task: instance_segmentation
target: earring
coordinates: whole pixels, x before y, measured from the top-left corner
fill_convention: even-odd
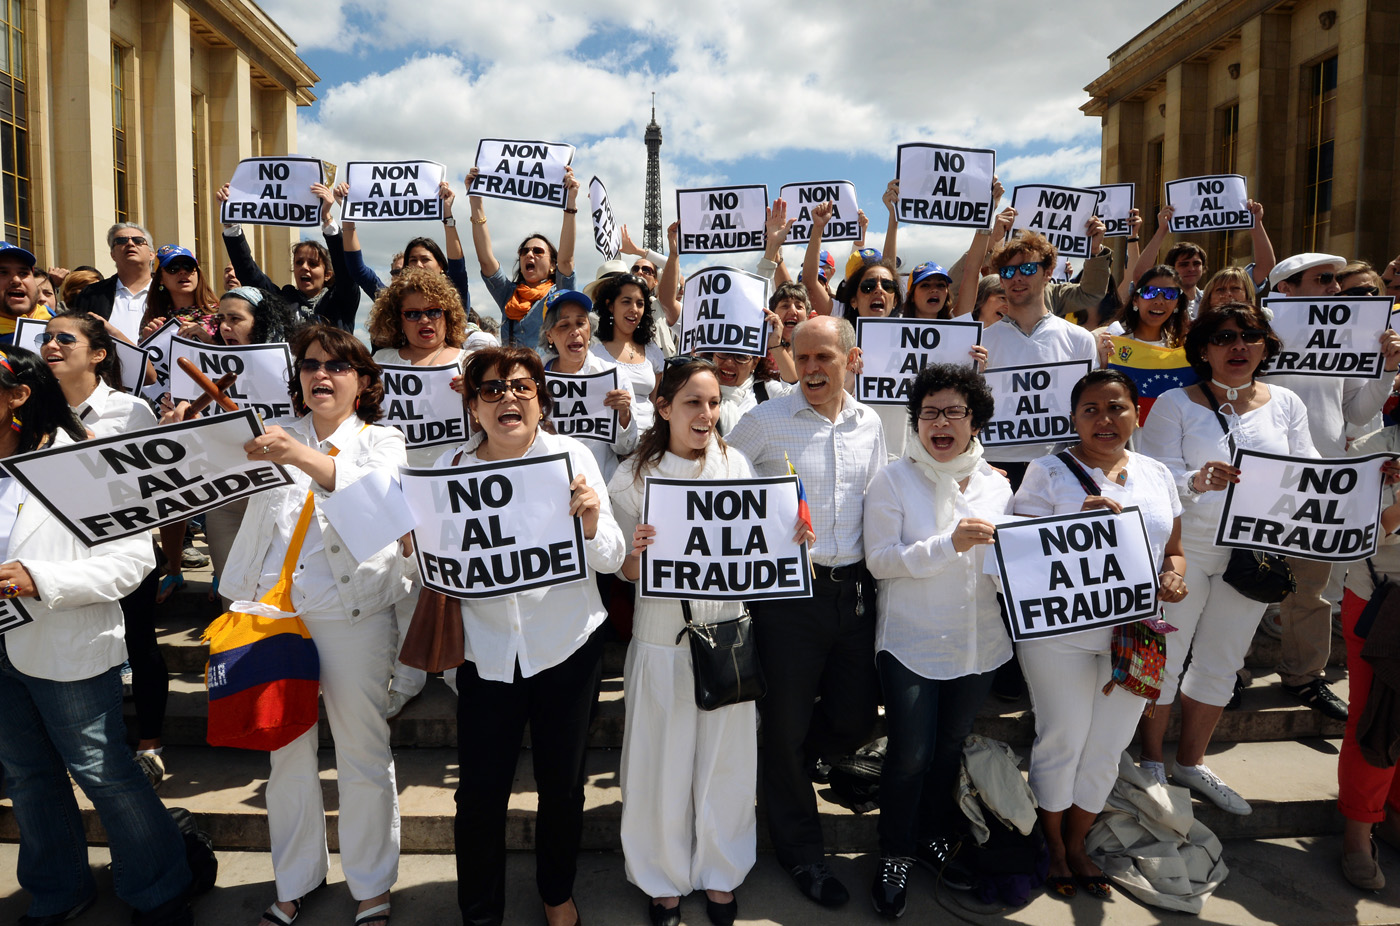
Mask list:
[[[11,417],[10,426],[14,432],[18,432],[22,431],[22,422],[20,417],[16,414],[12,413]]]
[[[357,395],[354,401],[354,411],[358,413],[359,407],[359,396]]]

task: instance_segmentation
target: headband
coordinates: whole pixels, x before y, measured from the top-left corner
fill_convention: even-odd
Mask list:
[[[240,286],[231,289],[225,292],[224,296],[234,296],[243,299],[253,306],[259,306],[264,297],[264,293],[260,290],[254,287],[248,286]]]

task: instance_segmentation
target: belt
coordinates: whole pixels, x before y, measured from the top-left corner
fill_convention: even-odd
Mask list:
[[[816,580],[834,584],[848,584],[858,582],[864,573],[864,561],[860,560],[852,563],[834,567],[830,567],[815,563],[811,564]]]

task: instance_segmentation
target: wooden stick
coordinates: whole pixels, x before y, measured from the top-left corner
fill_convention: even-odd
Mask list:
[[[196,413],[211,401],[215,402],[226,411],[235,412],[239,410],[238,405],[224,394],[223,389],[228,388],[236,379],[236,374],[230,373],[224,375],[217,384],[212,381],[187,357],[181,357],[176,360],[180,368],[186,372],[203,391],[204,395],[191,404],[191,410]]]

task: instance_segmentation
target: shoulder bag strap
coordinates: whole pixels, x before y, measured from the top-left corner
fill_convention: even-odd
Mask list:
[[[1199,384],[1226,437],[1230,454],[1232,459],[1236,451],[1236,446],[1234,438],[1227,421],[1220,409],[1220,404],[1207,383],[1203,382]]]
[[[1102,494],[1101,488],[1089,475],[1072,455],[1067,451],[1061,451],[1055,455],[1078,480],[1087,495],[1098,496]]]

